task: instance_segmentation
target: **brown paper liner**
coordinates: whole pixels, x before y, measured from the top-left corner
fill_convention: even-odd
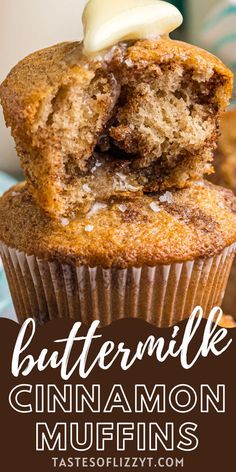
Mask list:
[[[0,249],[15,308],[20,323],[30,316],[40,324],[52,319],[66,317],[89,324],[94,320],[100,320],[101,326],[110,324],[114,320],[130,317],[143,319],[159,327],[165,327],[170,326],[188,317],[192,312],[195,306],[201,306],[206,317],[214,306],[220,306],[223,298],[236,248],[235,244],[225,249],[218,255],[211,258],[167,265],[158,265],[154,267],[143,266],[139,268],[133,267],[126,269],[94,267],[83,266],[77,267],[57,262],[48,262],[38,258],[33,255],[29,256],[24,253],[1,244]]]

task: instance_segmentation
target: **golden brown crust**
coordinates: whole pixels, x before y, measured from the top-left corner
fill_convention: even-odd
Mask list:
[[[70,43],[66,42],[36,52],[28,56],[17,64],[12,70],[0,87],[0,95],[3,107],[7,125],[13,127],[24,124],[28,127],[32,125],[39,108],[40,103],[49,95],[55,91],[62,82],[71,80],[76,72],[63,60],[65,56],[71,52],[80,43]],[[86,79],[86,72],[82,69],[80,70],[81,78],[81,82]]]
[[[200,257],[211,257],[236,241],[236,201],[231,192],[208,183],[201,183],[185,190],[176,191],[171,194],[166,194],[160,199],[160,195],[138,198],[131,202],[123,201],[112,203],[96,212],[91,216],[87,215],[70,222],[67,226],[68,221],[58,221],[51,219],[41,210],[36,206],[28,192],[27,185],[23,183],[16,186],[9,190],[0,200],[0,238],[6,244],[28,254],[34,254],[47,260],[57,260],[78,265],[87,264],[91,266],[100,265],[104,267],[122,267],[164,264],[196,259]]]
[[[92,117],[87,126],[83,128],[83,119],[77,129],[74,115],[76,110],[70,110],[70,104],[74,97],[70,97],[69,109],[64,109],[59,130],[51,118],[55,115],[58,121],[57,112],[58,103],[73,88],[81,95],[78,100],[83,100],[87,93],[93,103],[93,81],[100,65],[94,62],[88,63],[81,58],[81,43],[75,43],[64,43],[42,50],[30,55],[18,64],[11,72],[0,88],[0,94],[7,125],[11,127],[18,153],[21,158],[21,164],[26,176],[30,183],[32,192],[37,199],[40,206],[55,214],[60,214],[60,204],[58,197],[63,190],[61,180],[66,173],[66,158],[68,154],[73,156],[73,149],[78,156],[82,169],[86,160],[91,154],[99,134],[109,117],[116,98],[116,82],[112,74],[104,72],[106,78],[104,87],[106,99],[100,99],[96,108],[92,107],[91,115],[97,115],[99,109],[100,116],[94,124]],[[75,48],[80,58],[75,65],[71,65],[70,54]],[[69,145],[66,130],[70,124],[72,128],[71,146]],[[80,142],[76,141],[77,135],[85,145],[80,150]],[[100,77],[100,86],[103,87],[103,77]],[[80,103],[74,107],[80,109]]]
[[[151,40],[137,41],[127,52],[127,58],[136,63],[137,67],[143,67],[144,63],[148,64],[157,62],[168,63],[173,59],[181,64],[186,64],[192,71],[197,70],[197,74],[202,74],[206,81],[212,75],[212,71],[214,71],[221,76],[226,79],[227,86],[226,90],[226,94],[232,94],[233,78],[232,72],[223,64],[221,60],[207,51],[193,45],[181,41],[171,40],[165,38],[155,41]]]
[[[80,42],[64,42],[36,52],[28,56],[16,65],[2,84],[0,88],[0,95],[4,108],[7,123],[9,127],[15,122],[22,119],[32,123],[38,108],[40,102],[60,84],[65,81],[69,81],[76,74],[81,73],[81,82],[86,79],[86,70],[82,61],[80,70],[78,71],[78,63],[73,65],[73,62],[65,61],[65,57],[80,47]],[[193,68],[198,68],[199,72],[206,76],[212,75],[212,69],[226,79],[227,86],[225,91],[227,96],[232,94],[233,74],[219,59],[208,52],[195,46],[183,42],[166,39],[162,39],[157,41],[152,40],[138,41],[126,50],[125,61],[131,60],[138,68],[142,68],[146,65],[154,63],[167,63],[174,58],[180,63],[184,63]],[[99,64],[90,62],[90,67],[96,70]]]

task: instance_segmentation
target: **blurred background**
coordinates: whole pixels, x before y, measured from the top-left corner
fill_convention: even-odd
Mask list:
[[[82,38],[82,29],[81,16],[86,0],[0,0],[0,82],[4,79],[12,67],[21,59],[35,50],[66,40],[77,40]],[[175,38],[185,40],[209,49],[220,57],[232,68],[236,70],[236,0],[174,0],[170,3],[174,4],[182,11],[184,18],[184,25],[173,34]],[[0,141],[1,145],[0,158],[0,194],[14,182],[14,178],[21,179],[22,177],[12,138],[5,126],[2,111],[0,106]],[[9,305],[10,299],[6,289],[5,281],[0,260],[0,314],[13,309]]]

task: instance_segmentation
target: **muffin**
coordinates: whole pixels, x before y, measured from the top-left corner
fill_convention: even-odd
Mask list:
[[[236,231],[236,199],[230,191],[206,182],[199,182],[185,189],[115,201],[108,201],[105,205],[97,202],[88,213],[72,219],[54,219],[38,206],[31,194],[27,183],[17,184],[0,199],[0,228],[1,252],[17,314],[21,322],[29,315],[40,324],[54,318],[68,317],[88,323],[98,318],[103,326],[123,317],[141,318],[161,327],[169,326],[189,316],[196,305],[202,305],[206,317],[213,306],[221,304],[235,251]]]
[[[126,317],[143,319],[161,327],[168,327],[188,317],[196,305],[202,305],[206,318],[213,306],[221,303],[236,248],[236,200],[231,192],[205,182],[204,175],[212,171],[211,163],[219,132],[219,119],[227,106],[232,90],[232,74],[217,58],[196,47],[169,39],[168,33],[181,23],[182,17],[175,8],[162,1],[154,12],[145,2],[145,16],[139,14],[134,23],[130,16],[124,32],[121,16],[130,13],[129,5],[114,10],[104,9],[98,25],[95,3],[91,0],[84,12],[84,42],[63,43],[30,55],[14,68],[0,87],[0,97],[7,125],[11,127],[27,182],[10,189],[0,201],[0,248],[19,321],[31,316],[40,324],[54,318],[68,317],[88,324],[97,319],[102,326]],[[94,38],[100,30],[105,36],[109,49],[101,51],[98,37],[90,50],[88,36]],[[115,18],[119,43],[110,33],[110,18]],[[160,36],[150,39],[151,32],[159,32]],[[89,7],[93,13],[90,18]]]
[[[10,73],[0,88],[0,96],[7,124],[11,129],[31,193],[40,207],[56,218],[67,217],[78,212],[87,212],[97,200],[105,201],[110,197],[126,197],[133,198],[146,193],[185,187],[211,172],[211,162],[218,135],[219,118],[226,107],[232,90],[232,74],[217,58],[199,48],[164,37],[157,40],[143,40],[119,44],[110,50],[107,55],[93,59],[83,56],[82,43],[64,43],[36,52],[19,63]]]
[[[233,109],[224,114],[221,124],[221,135],[217,151],[214,160],[215,174],[212,174],[211,179],[214,183],[224,186],[232,190],[236,195],[236,109]],[[225,296],[223,303],[223,307],[225,311],[232,314],[236,319],[236,262],[234,262],[232,268],[229,279]]]

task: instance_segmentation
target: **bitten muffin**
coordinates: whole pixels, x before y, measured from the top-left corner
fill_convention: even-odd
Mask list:
[[[0,225],[1,253],[19,320],[32,315],[40,324],[52,318],[67,316],[88,323],[97,318],[103,325],[124,317],[140,317],[159,326],[169,326],[189,316],[196,305],[201,305],[207,317],[212,307],[221,303],[235,251],[236,231],[236,199],[230,191],[206,182],[200,182],[186,189],[135,198],[131,201],[123,198],[116,202],[110,201],[105,205],[97,202],[87,214],[70,221],[64,218],[60,220],[52,219],[37,205],[29,192],[27,184],[16,185],[0,199]]]
[[[7,124],[11,129],[31,191],[40,207],[55,217],[66,217],[84,206],[84,212],[98,199],[103,200],[112,195],[135,197],[140,194],[165,190],[173,187],[182,188],[201,178],[203,174],[211,172],[210,162],[217,138],[219,118],[227,105],[232,89],[232,74],[218,59],[206,52],[188,44],[162,38],[157,40],[144,40],[126,44],[122,43],[112,49],[107,56],[94,60],[83,57],[81,43],[63,43],[35,53],[20,62],[11,72],[0,88],[0,95]],[[104,185],[104,176],[100,167],[109,159],[113,161],[110,171],[109,185]]]

